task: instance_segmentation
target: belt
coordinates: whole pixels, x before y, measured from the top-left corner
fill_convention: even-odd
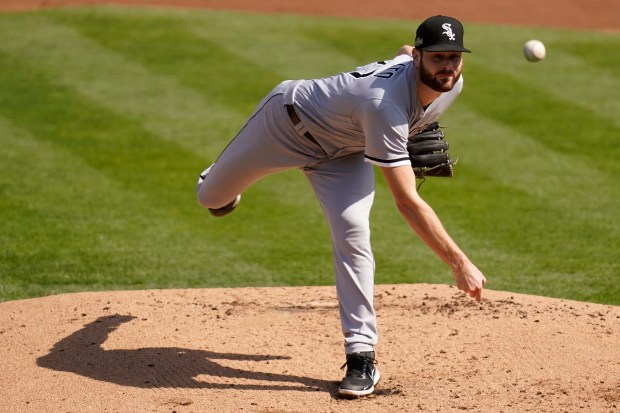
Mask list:
[[[301,120],[297,114],[295,110],[294,105],[285,105],[286,109],[287,112],[291,121],[298,131],[301,131],[301,128],[298,127],[298,125],[301,126]],[[304,138],[305,137],[312,142],[320,147],[318,141],[314,138],[310,132],[306,130],[303,134]]]

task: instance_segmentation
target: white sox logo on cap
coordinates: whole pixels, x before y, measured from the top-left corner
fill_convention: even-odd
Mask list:
[[[444,23],[442,26],[442,27],[445,31],[441,34],[445,34],[450,39],[448,40],[454,41],[456,37],[452,30],[451,25],[450,23]]]

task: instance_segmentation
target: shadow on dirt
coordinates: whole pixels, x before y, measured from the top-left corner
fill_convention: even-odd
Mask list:
[[[215,352],[171,347],[107,350],[102,347],[108,336],[122,324],[130,322],[136,317],[123,315],[101,317],[55,344],[49,354],[37,359],[38,366],[53,370],[69,372],[97,380],[127,386],[143,388],[190,388],[255,390],[318,391],[328,392],[333,398],[337,398],[337,383],[319,379],[283,374],[268,373],[223,366],[213,360],[245,361],[260,362],[272,360],[285,360],[291,357],[268,355],[250,355]],[[208,377],[214,377],[214,383],[208,382]]]

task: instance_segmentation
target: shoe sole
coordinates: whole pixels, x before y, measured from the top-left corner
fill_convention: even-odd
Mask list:
[[[373,385],[371,388],[364,390],[354,390],[339,388],[339,394],[346,397],[353,398],[361,397],[370,395],[375,391],[375,387],[378,383],[380,379],[380,374],[378,370],[375,370],[375,374],[373,380]]]

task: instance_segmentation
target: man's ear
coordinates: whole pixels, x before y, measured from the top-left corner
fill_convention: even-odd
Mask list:
[[[412,52],[412,56],[416,66],[419,66],[422,52],[414,48]]]

